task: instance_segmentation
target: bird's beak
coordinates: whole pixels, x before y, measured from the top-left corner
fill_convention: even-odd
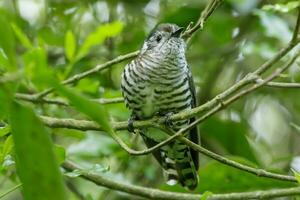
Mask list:
[[[171,37],[175,37],[179,38],[184,29],[183,27],[179,27],[176,31],[171,34]]]

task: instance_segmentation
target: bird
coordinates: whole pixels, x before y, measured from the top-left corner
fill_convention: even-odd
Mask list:
[[[197,106],[195,87],[191,71],[187,62],[185,54],[186,48],[186,43],[181,37],[184,28],[170,23],[163,23],[154,28],[145,40],[138,56],[126,65],[121,76],[121,88],[124,99],[126,105],[132,113],[128,123],[129,130],[134,133],[133,124],[134,120],[145,120],[157,116],[165,116],[167,126],[175,132],[195,121],[195,118],[186,119],[174,122],[170,121],[170,117],[172,114],[191,109]],[[188,190],[194,190],[198,184],[198,179],[199,157],[199,153],[180,141],[176,139],[152,153],[162,168],[168,185],[174,185],[178,183]],[[139,132],[148,148],[152,147],[167,138],[167,134],[161,131],[153,130],[150,128],[141,128]],[[187,134],[187,138],[197,144],[200,144],[200,135],[196,126]]]

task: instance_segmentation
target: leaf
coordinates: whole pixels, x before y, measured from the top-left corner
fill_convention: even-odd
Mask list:
[[[32,80],[35,85],[36,86],[41,89],[45,86],[44,83],[44,77],[45,77],[49,76],[50,70],[48,67],[47,60],[47,56],[44,48],[39,47],[33,49],[29,51],[24,54],[23,59],[25,66],[25,73],[27,77],[31,80]]]
[[[13,142],[12,135],[11,135],[7,137],[4,143],[4,145],[2,151],[2,156],[3,156],[0,161],[0,163],[2,163],[4,158],[10,153],[11,153],[11,152],[13,148]]]
[[[4,127],[0,127],[0,137],[2,137],[6,135],[10,132],[10,127],[11,126],[7,125]]]
[[[12,23],[11,26],[12,26],[12,30],[13,30],[16,36],[23,46],[29,49],[33,48],[32,47],[32,45],[30,41],[26,35],[16,24]]]
[[[207,200],[207,198],[213,195],[213,193],[209,191],[205,191],[202,195],[200,199],[201,200]]]
[[[99,82],[97,81],[96,81],[89,79],[85,78],[87,79],[84,79],[80,80],[76,86],[76,89],[79,89],[79,91],[90,93],[94,93],[98,91],[99,86]]]
[[[3,169],[7,169],[11,166],[14,166],[15,164],[15,162],[12,156],[8,154],[8,155],[5,156],[3,161],[2,166]]]
[[[296,171],[292,169],[293,172],[295,177],[299,184],[300,184],[300,173],[299,173]]]
[[[299,134],[300,132],[300,126],[294,123],[290,123],[290,127],[291,125]]]
[[[277,16],[274,14],[270,13],[260,10],[255,10],[253,13],[259,17],[261,25],[264,27],[266,35],[277,39],[283,43],[287,43],[290,39],[292,35],[292,33],[289,28],[289,27],[285,21],[281,18]]]
[[[73,89],[67,87],[57,82],[56,80],[52,79],[53,80],[49,80],[54,88],[62,95],[66,97],[72,104],[76,109],[90,117],[93,120],[99,124],[103,129],[105,131],[111,134],[113,133],[113,130],[110,124],[110,121],[108,113],[104,106],[90,100],[82,95],[78,93]]]
[[[0,48],[0,69],[1,71],[5,71],[5,67],[7,70],[10,66],[10,64],[7,56],[3,50],[4,49]]]
[[[15,40],[13,32],[8,20],[8,16],[2,11],[4,10],[0,10],[0,22],[1,26],[0,31],[0,51],[2,51],[3,50],[9,61],[9,67],[15,69],[16,60],[15,57]]]
[[[60,200],[66,200],[65,192],[62,177],[57,163],[55,157],[49,134],[32,110],[16,102],[12,102],[10,116],[10,122],[13,138],[15,145],[16,161],[17,173],[23,185],[23,189],[24,199],[34,199],[53,200],[53,199]]]
[[[56,158],[57,161],[59,165],[63,163],[65,161],[66,155],[65,148],[59,145],[54,145],[54,151]]]
[[[297,8],[298,7],[300,6],[300,2],[298,1],[291,1],[285,4],[272,4],[264,5],[262,8],[262,10],[271,11],[276,11],[285,13]]]
[[[123,24],[122,23],[117,21],[109,24],[101,25],[93,32],[89,34],[85,40],[80,48],[75,60],[78,60],[85,56],[89,51],[91,47],[101,44],[105,39],[109,37],[113,37],[117,35],[121,32],[123,28]]]
[[[72,31],[70,30],[68,30],[65,36],[65,42],[64,46],[65,50],[65,54],[68,59],[68,60],[72,62],[73,61],[76,49],[76,39]]]

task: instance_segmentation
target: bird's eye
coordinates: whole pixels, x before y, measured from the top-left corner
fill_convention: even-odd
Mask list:
[[[162,37],[161,35],[157,35],[156,37],[156,41],[159,42],[161,41]]]

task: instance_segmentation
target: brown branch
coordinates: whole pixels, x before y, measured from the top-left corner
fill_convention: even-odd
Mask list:
[[[113,65],[132,58],[136,57],[139,53],[139,51],[135,51],[124,55],[119,56],[114,59],[107,62],[103,64],[97,65],[96,67],[86,71],[79,74],[77,74],[62,82],[63,85],[71,84],[75,83],[84,78],[91,75],[99,72]],[[44,91],[34,95],[37,99],[39,99],[47,95],[52,92],[53,92],[53,88],[51,88]]]
[[[176,133],[175,134],[169,132],[169,134],[173,134],[173,135],[164,141],[148,149],[140,151],[133,150],[128,147],[118,136],[114,135],[114,138],[121,146],[124,149],[129,153],[133,155],[142,155],[147,154],[164,145],[176,138],[180,136],[180,140],[194,149],[205,155],[222,163],[247,172],[258,176],[263,177],[271,178],[285,181],[289,181],[296,182],[296,180],[293,176],[289,176],[268,172],[262,169],[255,168],[245,165],[239,163],[232,160],[226,158],[208,150],[196,144],[181,136],[192,127],[198,123],[193,123]],[[47,125],[51,127],[60,128],[70,128],[80,130],[102,130],[100,126],[99,126],[94,122],[84,120],[64,119],[63,120],[54,118],[46,117],[41,117],[42,121]],[[112,124],[114,129],[115,130],[122,130],[127,129],[127,123],[120,123],[116,122]],[[202,120],[208,117],[208,114],[204,116],[203,115]],[[139,126],[144,127],[143,124],[138,124]],[[165,130],[167,132],[171,130]]]
[[[193,194],[173,192],[164,191],[156,189],[145,187],[137,186],[125,183],[119,181],[115,181],[100,174],[96,174],[86,170],[82,170],[82,168],[76,164],[70,161],[66,161],[62,166],[68,171],[80,170],[81,174],[80,177],[81,177],[96,184],[110,189],[124,192],[130,194],[151,199],[160,200],[197,200],[201,199],[202,195],[198,194]],[[262,191],[258,191],[237,193],[219,194],[214,194],[208,197],[208,200],[224,200],[257,199],[272,198],[276,197],[291,196],[300,194],[300,187],[291,187],[293,188],[282,189],[278,189]]]
[[[279,82],[269,82],[266,84],[264,85],[266,86],[278,88],[283,88],[287,89],[285,88],[296,89],[300,89],[300,83],[295,83]],[[258,83],[260,83],[264,81],[263,79],[259,79],[255,81]]]
[[[129,153],[133,155],[141,155],[149,153],[157,149],[171,141],[177,137],[183,142],[198,151],[220,162],[253,174],[257,175],[281,180],[292,181],[296,181],[294,177],[277,174],[265,171],[261,169],[256,169],[236,162],[223,157],[212,152],[204,148],[193,143],[182,136],[185,132],[189,130],[201,122],[222,109],[228,105],[234,102],[249,93],[261,87],[270,81],[277,77],[285,70],[293,64],[300,54],[300,49],[291,59],[287,64],[280,68],[279,68],[265,79],[263,82],[255,84],[247,89],[243,90],[227,100],[221,102],[210,110],[200,118],[195,121],[188,126],[182,129],[176,133],[170,133],[171,137],[155,146],[149,149],[138,151],[129,148],[118,136],[113,133],[112,136],[120,145],[124,149]],[[59,120],[60,125],[62,125],[68,128],[73,127],[85,130],[84,125],[94,126],[90,129],[96,130],[101,128],[92,122],[84,121],[81,123],[69,119],[65,121]],[[160,124],[160,126],[155,125],[155,118],[147,121],[140,121],[134,124],[135,127],[155,126],[158,127],[163,128]],[[55,120],[45,117],[41,117],[44,123],[52,127],[58,127],[55,122]],[[124,129],[127,128],[127,122],[119,122],[117,123],[113,123],[113,128],[116,130]],[[248,76],[250,80],[254,80],[252,76]],[[70,125],[65,125],[67,121]]]
[[[298,37],[298,36],[300,29],[300,6],[298,9],[298,14],[295,28],[294,29],[293,35],[291,40],[292,44],[294,41],[296,44]]]
[[[189,28],[182,34],[182,38],[187,39],[191,37],[194,32],[195,32],[199,29],[203,29],[204,25],[204,24],[214,11],[223,1],[224,0],[211,0],[207,5],[205,8],[202,12],[197,22],[193,27]]]
[[[30,102],[34,103],[43,104],[52,104],[66,106],[70,106],[70,104],[68,102],[61,99],[40,98],[37,98],[33,95],[20,93],[16,93],[15,96],[15,98],[21,100]],[[93,99],[91,100],[102,104],[108,104],[121,103],[123,102],[123,98],[121,97],[117,97],[119,98],[107,98]]]

